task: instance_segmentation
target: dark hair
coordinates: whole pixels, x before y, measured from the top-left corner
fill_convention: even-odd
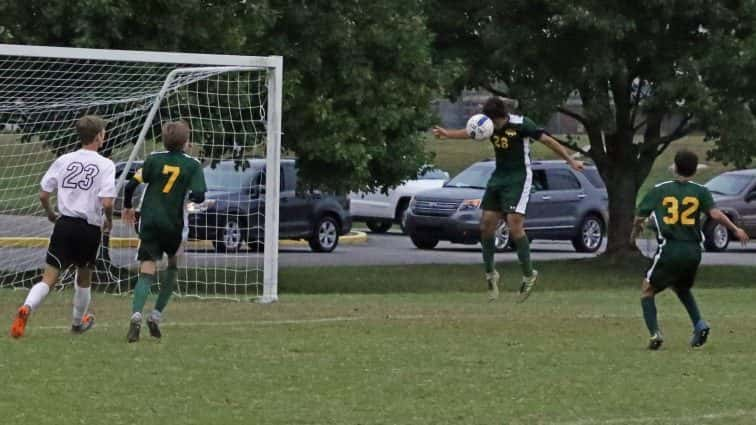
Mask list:
[[[492,119],[499,118],[503,118],[508,116],[511,111],[510,106],[507,101],[500,97],[496,96],[489,97],[484,104],[482,113]]]
[[[85,115],[76,122],[76,128],[79,138],[83,145],[87,145],[93,142],[98,134],[104,130],[106,126],[106,122],[101,117],[94,115]]]
[[[691,177],[696,173],[698,164],[698,158],[696,154],[691,151],[687,150],[679,150],[675,156],[674,161],[676,169],[677,174],[683,177]]]
[[[162,130],[162,140],[165,147],[168,151],[178,151],[182,149],[184,145],[188,142],[190,134],[190,129],[187,123],[183,121],[172,121],[163,125]]]

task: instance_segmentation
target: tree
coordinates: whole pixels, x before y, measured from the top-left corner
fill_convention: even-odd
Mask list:
[[[746,51],[756,15],[753,2],[692,0],[644,0],[635,2],[584,0],[525,0],[457,2],[450,0],[437,0],[427,3],[431,27],[437,35],[434,47],[438,62],[462,61],[465,71],[452,88],[483,87],[495,92],[496,83],[505,83],[509,90],[506,94],[519,99],[523,109],[540,116],[556,111],[574,118],[584,126],[590,143],[590,150],[583,152],[595,162],[608,187],[610,216],[608,254],[621,255],[633,250],[629,238],[638,190],[648,175],[656,158],[673,143],[696,129],[706,130],[718,143],[713,155],[720,158],[737,159],[739,165],[746,165],[754,151],[745,149],[745,129],[753,129],[753,115],[749,107],[756,92],[753,81],[743,72],[753,65],[753,49]],[[582,110],[569,109],[564,102],[572,94],[577,94],[582,101]],[[664,133],[662,122],[678,117],[673,130]],[[581,148],[567,139],[564,144],[576,151]]]
[[[442,72],[431,63],[431,37],[424,20],[421,5],[418,1],[388,0],[379,2],[362,0],[332,1],[276,0],[269,2],[276,15],[269,29],[257,33],[247,32],[247,51],[284,55],[284,146],[297,154],[302,175],[311,183],[341,191],[392,186],[413,175],[428,158],[424,151],[422,132],[427,131],[433,121],[430,107]]]

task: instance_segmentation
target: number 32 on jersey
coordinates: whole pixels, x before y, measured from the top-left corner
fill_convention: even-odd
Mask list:
[[[676,197],[668,196],[663,198],[662,203],[667,209],[667,215],[663,217],[664,223],[669,225],[680,224],[688,226],[694,225],[696,221],[696,214],[698,213],[700,203],[697,197],[684,197],[682,200],[682,205],[683,209],[680,213],[680,202]]]

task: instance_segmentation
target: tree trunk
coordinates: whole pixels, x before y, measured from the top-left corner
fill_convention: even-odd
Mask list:
[[[609,197],[609,211],[610,219],[608,227],[607,255],[614,257],[620,257],[637,251],[634,245],[629,242],[635,215],[636,199],[639,187],[636,185],[634,161],[628,161],[624,163],[614,163],[609,165],[609,178],[606,183]]]

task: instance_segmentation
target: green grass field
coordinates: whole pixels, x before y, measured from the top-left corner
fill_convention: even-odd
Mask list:
[[[709,345],[695,351],[687,346],[691,326],[672,293],[659,295],[659,312],[668,342],[661,352],[645,351],[646,334],[638,301],[639,262],[615,266],[594,260],[540,264],[543,278],[538,291],[525,304],[515,304],[510,293],[495,303],[486,303],[478,266],[439,266],[281,269],[281,301],[275,305],[178,299],[168,308],[162,343],[145,336],[137,345],[124,342],[130,299],[96,293],[94,303],[98,326],[91,333],[77,337],[67,334],[71,292],[52,294],[30,322],[28,335],[20,340],[0,339],[0,371],[5,380],[0,405],[2,423],[51,424],[481,424],[751,424],[756,422],[752,391],[756,384],[754,308],[756,289],[750,286],[756,268],[706,267],[701,271],[698,295],[702,310],[714,327]],[[26,292],[0,291],[4,327],[10,324],[12,313]],[[502,267],[509,291],[516,287],[514,264]],[[343,287],[354,281],[352,293]]]

